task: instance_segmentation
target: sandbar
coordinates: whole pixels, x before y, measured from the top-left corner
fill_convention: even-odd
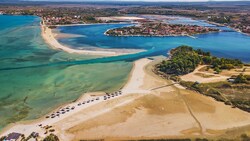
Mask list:
[[[73,35],[65,34],[59,35],[61,34],[57,32],[56,34],[54,33],[53,32],[48,26],[41,24],[41,30],[42,30],[41,34],[43,38],[47,44],[54,49],[61,50],[69,53],[84,54],[88,55],[105,56],[117,56],[121,55],[132,54],[142,52],[146,50],[128,49],[102,49],[96,50],[78,49],[74,49],[64,45],[60,44],[56,38],[54,37],[61,37],[65,38],[70,36],[77,37],[77,36],[77,35]],[[79,34],[78,37],[80,37],[80,35]]]
[[[127,83],[121,90],[121,95],[115,96],[108,99],[104,100],[105,93],[101,92],[88,94],[84,94],[77,101],[64,105],[50,113],[54,113],[64,107],[75,107],[75,109],[65,114],[55,118],[47,118],[43,117],[34,121],[20,122],[9,126],[2,131],[1,135],[5,135],[11,132],[17,132],[22,133],[26,136],[33,132],[38,132],[41,137],[46,137],[44,128],[39,127],[39,124],[52,126],[55,131],[54,133],[62,140],[92,140],[96,139],[117,140],[145,139],[179,138],[220,136],[227,131],[232,129],[236,130],[241,127],[250,125],[250,113],[245,112],[237,108],[233,108],[221,102],[216,101],[213,99],[192,91],[177,87],[170,81],[162,78],[152,73],[154,60],[145,58],[135,61]],[[76,106],[81,102],[100,97],[99,99],[87,104]]]

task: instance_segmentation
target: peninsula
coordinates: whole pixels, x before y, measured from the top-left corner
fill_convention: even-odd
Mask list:
[[[249,99],[248,95],[250,91],[250,69],[249,64],[243,64],[240,60],[236,59],[218,58],[210,54],[210,52],[205,52],[200,49],[193,49],[192,47],[184,46],[179,47],[171,50],[169,60],[164,60],[156,66],[156,72],[160,75],[177,82],[189,89],[197,91],[205,95],[210,96],[214,98],[219,101],[221,101],[228,105],[232,106],[233,108],[237,107],[245,111],[250,112],[250,106]]]
[[[155,22],[147,22],[145,23],[141,23],[137,25],[133,26],[123,27],[121,28],[111,29],[105,32],[106,35],[113,36],[188,36],[198,34],[213,32],[218,32],[219,30],[220,29],[204,27],[196,25],[189,25],[175,24],[171,24]]]
[[[0,0],[0,116],[0,141],[64,141],[97,140],[127,140],[208,141],[250,141],[250,36],[244,35],[250,33],[250,2],[239,1],[235,2],[161,2],[111,1],[74,2],[67,0],[53,2],[37,0]]]
[[[81,54],[89,55],[102,56],[116,56],[128,54],[132,54],[142,52],[146,50],[138,49],[99,49],[90,50],[84,49],[74,49],[69,47],[65,45],[60,44],[56,38],[55,36],[58,36],[53,33],[53,28],[50,26],[45,25],[45,23],[43,20],[41,23],[41,28],[42,32],[41,34],[46,43],[48,43],[53,49],[60,50],[70,53]],[[81,24],[83,26],[88,24]],[[60,33],[58,33],[59,35],[60,37]],[[71,36],[73,35],[69,35],[69,37]],[[73,24],[72,26],[74,26]],[[76,34],[75,36],[77,36]]]
[[[83,96],[74,102],[61,106],[42,118],[33,121],[21,122],[10,125],[1,132],[0,136],[7,136],[14,132],[23,134],[23,139],[34,138],[33,134],[38,134],[35,138],[39,140],[44,138],[49,135],[49,137],[57,136],[61,140],[122,140],[126,139],[133,140],[154,139],[177,138],[189,141],[193,139],[203,138],[205,136],[209,139],[217,139],[227,137],[234,138],[238,138],[245,129],[249,129],[250,118],[250,114],[239,109],[233,108],[215,100],[197,93],[197,92],[188,90],[178,84],[162,78],[153,73],[152,70],[163,58],[156,58],[152,59],[144,58],[135,62],[129,80],[121,90],[110,93],[97,92],[84,94]],[[228,134],[232,130],[238,131],[233,136]]]

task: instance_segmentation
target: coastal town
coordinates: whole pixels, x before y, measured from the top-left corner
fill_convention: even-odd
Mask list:
[[[120,22],[124,22],[124,20],[104,20],[100,17],[123,16],[132,14],[148,15],[152,15],[185,16],[196,19],[200,20],[204,20],[220,25],[227,26],[234,29],[247,35],[249,35],[250,31],[250,16],[248,12],[249,8],[246,3],[241,6],[233,3],[235,9],[231,9],[230,4],[229,5],[222,3],[219,8],[214,6],[212,10],[208,5],[204,4],[200,4],[197,9],[191,5],[189,6],[181,6],[175,5],[163,7],[161,6],[149,7],[151,6],[139,6],[135,4],[131,6],[124,6],[118,3],[119,6],[114,6],[109,3],[103,5],[99,7],[95,7],[91,2],[82,3],[77,3],[77,5],[72,5],[66,2],[61,4],[62,7],[58,7],[55,3],[47,3],[51,6],[47,7],[45,3],[39,3],[40,7],[36,4],[31,4],[28,6],[22,6],[18,5],[12,6],[1,5],[0,1],[0,15],[35,15],[43,18],[46,24],[51,26],[56,25],[79,24],[96,23],[105,23]],[[126,23],[129,20],[125,20]]]
[[[213,32],[219,32],[219,29],[213,28],[204,27],[195,25],[187,25],[175,24],[171,24],[152,22],[154,23],[141,23],[138,25],[125,27],[108,30],[105,34],[111,36],[186,36],[198,34]]]
[[[174,2],[110,2],[72,2],[67,0],[63,2],[51,2],[16,0],[2,0],[0,4],[0,92],[0,141],[60,141],[99,140],[166,141],[250,141],[250,44],[250,2],[201,2],[190,3]]]

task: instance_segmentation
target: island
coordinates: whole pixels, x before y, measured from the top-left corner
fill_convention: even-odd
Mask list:
[[[233,2],[153,2],[118,1],[112,2],[105,1],[73,2],[69,0],[54,2],[35,0],[0,0],[0,31],[1,35],[0,50],[0,85],[0,141],[18,140],[25,141],[59,141],[92,140],[126,140],[137,141],[141,140],[192,141],[250,141],[250,63],[250,47],[250,40],[249,36],[250,30],[250,3],[241,1]],[[128,36],[142,36],[140,37],[126,37]]]
[[[176,24],[172,24],[157,22],[148,22],[144,23],[141,23],[137,25],[124,27],[119,28],[111,29],[105,32],[105,35],[112,36],[189,36],[193,35],[198,34],[213,32],[219,32],[219,29],[214,28],[210,28],[196,25],[192,25]]]

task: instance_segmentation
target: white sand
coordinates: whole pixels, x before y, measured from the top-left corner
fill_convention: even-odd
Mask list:
[[[134,65],[133,69],[130,75],[131,76],[130,79],[124,87],[123,90],[126,93],[148,93],[151,91],[143,89],[140,87],[143,85],[144,81],[143,82],[145,75],[144,68],[148,63],[152,62],[152,60],[146,59],[142,59],[140,60],[135,62]]]
[[[100,103],[105,102],[106,102],[103,97],[104,96],[100,96],[91,97],[90,94],[84,94],[84,96],[75,102],[68,104],[66,104],[63,108],[67,107],[75,107],[75,109],[60,115],[59,117],[51,118],[47,118],[43,117],[40,119],[32,121],[22,122],[10,125],[1,132],[0,136],[6,135],[12,132],[16,132],[24,134],[27,138],[32,132],[37,132],[42,137],[43,137],[47,136],[43,133],[46,131],[37,125],[42,124],[43,126],[48,125],[54,125],[57,123],[64,123],[64,119],[70,118],[72,117],[83,110]],[[139,88],[143,83],[141,80],[145,73],[142,69],[152,60],[146,59],[142,59],[140,60],[135,62],[135,64],[128,83],[132,83],[127,85],[126,86],[122,91],[122,95],[117,96],[113,98],[110,99],[113,99],[118,98],[123,96],[140,92],[141,93],[146,93],[149,91],[143,90]],[[81,120],[72,120],[79,122],[83,120],[87,120],[88,118],[96,116],[109,111],[117,106],[120,106],[127,103],[131,102],[131,99],[128,100],[124,102],[119,104],[114,107],[113,106],[107,109],[102,109],[101,111],[97,112],[93,112],[93,114],[85,118],[80,117]],[[99,97],[100,100],[96,100],[90,103],[79,106],[76,105],[80,102],[81,102],[93,99],[97,99],[95,98]],[[62,109],[62,108],[62,107],[57,109],[51,113],[55,113],[58,109]],[[135,86],[132,84],[136,84]]]
[[[58,32],[56,35],[54,34],[53,33],[51,29],[44,25],[41,25],[42,31],[42,36],[44,39],[52,48],[62,50],[69,53],[84,54],[89,55],[106,56],[117,56],[121,55],[130,54],[136,53],[144,51],[145,50],[138,50],[132,49],[134,50],[126,49],[116,49],[116,51],[112,50],[113,49],[96,50],[81,50],[73,49],[69,47],[63,45],[58,42],[55,38],[55,36],[56,36],[60,36]]]
[[[56,131],[55,134],[58,135],[61,140],[71,140],[113,138],[114,140],[123,139],[129,139],[134,138],[139,139],[150,138],[185,137],[189,137],[193,135],[216,135],[228,129],[235,128],[247,125],[250,125],[250,114],[236,108],[232,108],[222,102],[218,102],[213,99],[191,91],[177,88],[173,86],[162,87],[162,88],[152,90],[152,88],[156,88],[170,83],[165,80],[155,76],[145,70],[145,66],[149,64],[153,60],[145,59],[140,59],[134,63],[134,66],[129,80],[122,90],[123,94],[105,101],[103,98],[102,94],[86,94],[76,102],[68,104],[62,107],[73,106],[77,107],[74,110],[59,117],[52,119],[41,118],[37,120],[19,123],[8,127],[0,134],[0,136],[5,135],[11,132],[16,132],[23,133],[27,136],[34,131],[39,133],[41,137],[45,137],[45,130],[40,128],[38,124],[48,125],[52,125]],[[94,99],[93,95],[101,99],[88,104],[77,106],[77,103],[84,101],[87,99]]]

